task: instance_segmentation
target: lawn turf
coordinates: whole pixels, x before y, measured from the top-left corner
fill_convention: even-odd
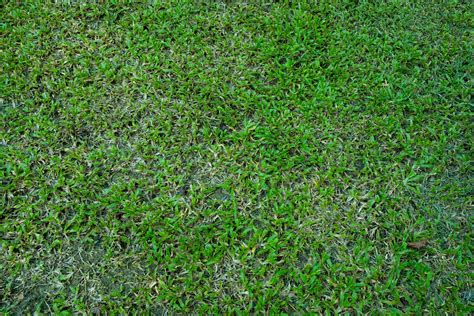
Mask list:
[[[8,1],[0,3],[0,142],[1,201],[0,210],[0,312],[14,314],[31,312],[136,313],[353,313],[473,313],[474,297],[472,252],[473,158],[472,72],[474,3],[470,1],[333,1],[209,1],[166,1],[150,4],[81,1],[64,4],[35,1]]]

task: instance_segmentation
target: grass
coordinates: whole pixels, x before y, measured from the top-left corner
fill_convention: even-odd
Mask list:
[[[37,1],[1,2],[0,81],[1,106],[0,309],[3,314],[62,313],[160,314],[165,313],[285,313],[468,314],[474,312],[472,191],[473,123],[472,109],[473,3],[469,1],[334,1],[285,1],[273,3],[234,1],[168,1],[152,4],[77,2],[49,4]]]

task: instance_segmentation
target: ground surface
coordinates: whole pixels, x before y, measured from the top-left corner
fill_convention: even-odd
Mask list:
[[[41,2],[4,2],[1,6],[0,78],[1,106],[0,311],[13,313],[74,311],[131,313],[196,312],[341,312],[472,313],[474,298],[472,254],[472,170],[473,120],[471,103],[473,39],[473,6],[471,1],[399,1],[322,1],[317,5],[302,3],[256,4],[234,1],[200,4],[196,1],[165,2],[155,5],[46,5]]]

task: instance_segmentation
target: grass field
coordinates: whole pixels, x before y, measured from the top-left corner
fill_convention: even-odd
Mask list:
[[[474,312],[473,243],[473,116],[472,93],[474,1],[325,1],[262,2],[258,1],[167,1],[154,4],[119,4],[117,0],[98,4],[48,4],[38,1],[5,1],[0,6],[1,205],[0,210],[0,314],[49,313],[174,314],[275,313],[468,314]]]

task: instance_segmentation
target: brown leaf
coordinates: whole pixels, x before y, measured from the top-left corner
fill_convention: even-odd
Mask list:
[[[408,242],[407,244],[409,248],[416,249],[421,249],[426,247],[428,243],[428,241],[426,240],[420,240],[422,241],[412,242]]]

